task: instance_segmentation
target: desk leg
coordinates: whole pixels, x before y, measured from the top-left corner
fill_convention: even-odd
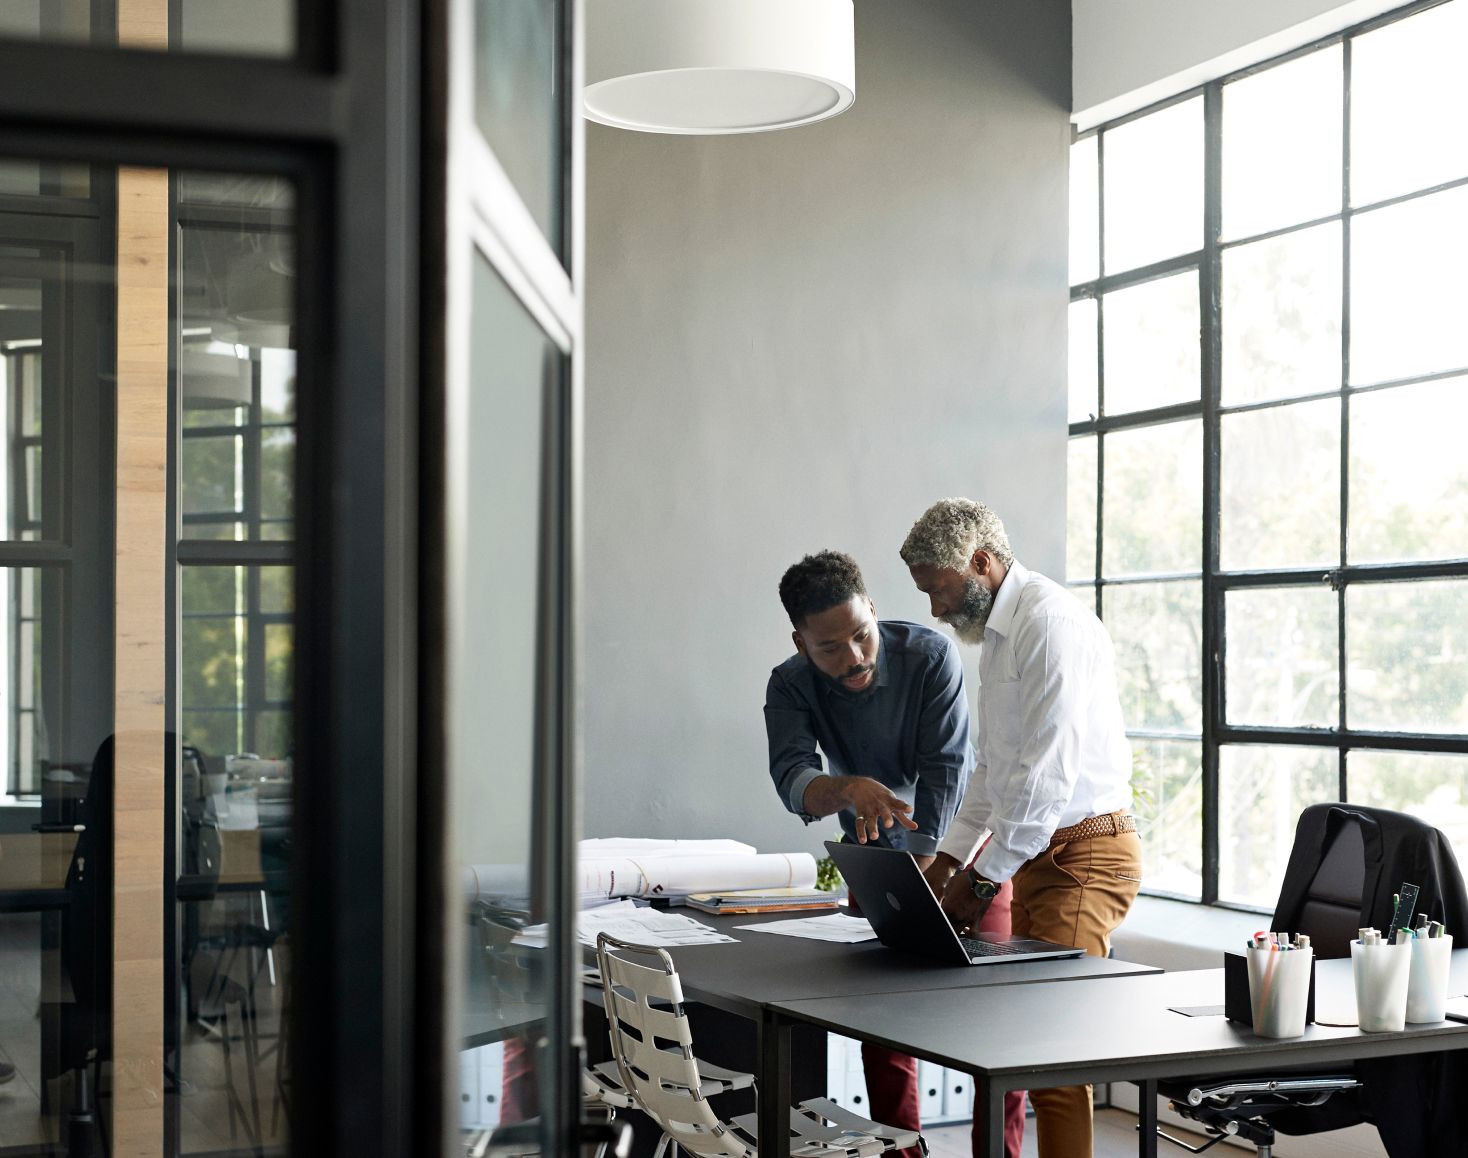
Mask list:
[[[1004,1099],[1007,1091],[991,1080],[975,1077],[976,1096],[975,1101],[975,1112],[978,1117],[978,1138],[982,1139],[981,1153],[996,1156],[1005,1155],[1005,1112]]]
[[[758,1125],[760,1158],[790,1158],[789,1112],[791,1105],[791,1025],[772,1010],[766,1009],[762,1013],[759,1025]]]
[[[1138,1141],[1138,1158],[1157,1158],[1157,1084],[1155,1080],[1144,1079],[1135,1083],[1138,1089],[1139,1104]]]

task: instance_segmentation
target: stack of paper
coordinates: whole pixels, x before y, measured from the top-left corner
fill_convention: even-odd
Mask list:
[[[604,932],[613,937],[638,944],[662,947],[728,943],[735,940],[692,918],[666,911],[636,906],[632,901],[624,901],[581,912],[578,916],[578,938],[584,945],[595,946],[598,933]],[[526,927],[516,938],[516,945],[535,948],[546,947],[547,925]]]
[[[786,911],[812,911],[837,908],[837,894],[812,888],[766,888],[695,893],[687,895],[686,904],[701,911],[717,914],[741,914]]]

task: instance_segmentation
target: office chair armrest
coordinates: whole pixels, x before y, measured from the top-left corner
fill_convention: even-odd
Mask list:
[[[1238,1078],[1214,1085],[1194,1085],[1187,1090],[1184,1099],[1189,1105],[1197,1107],[1207,1100],[1219,1104],[1227,1104],[1239,1098],[1260,1094],[1274,1094],[1283,1097],[1297,1097],[1304,1094],[1331,1093],[1360,1087],[1360,1081],[1351,1076],[1311,1076],[1301,1078]]]

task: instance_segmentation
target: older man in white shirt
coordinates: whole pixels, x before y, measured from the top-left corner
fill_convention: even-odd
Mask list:
[[[1129,808],[1131,760],[1117,695],[1112,642],[1098,618],[1062,587],[1016,561],[999,517],[980,502],[951,498],[932,505],[915,523],[900,552],[919,590],[929,596],[932,616],[952,626],[961,641],[980,645],[977,764],[961,806],[926,875],[960,932],[976,924],[1002,883],[1013,879],[1012,932],[1083,948],[1092,955],[1108,955],[1110,935],[1122,921],[1138,891],[1141,874],[1140,844]],[[1039,1158],[1084,1158],[1092,1153],[1091,1087],[1029,1091],[1036,1114]]]

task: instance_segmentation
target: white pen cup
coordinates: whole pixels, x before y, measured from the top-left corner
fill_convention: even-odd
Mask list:
[[[1363,1032],[1396,1032],[1404,1029],[1412,952],[1409,944],[1394,944],[1387,942],[1363,946],[1359,940],[1352,943],[1353,974],[1359,1027]]]
[[[1410,1023],[1434,1023],[1444,1020],[1449,981],[1452,936],[1445,934],[1437,938],[1416,937],[1411,940],[1411,956],[1405,1020]]]
[[[1247,954],[1253,1032],[1258,1036],[1274,1038],[1298,1037],[1304,1033],[1314,950],[1307,948],[1287,951],[1249,948]]]

